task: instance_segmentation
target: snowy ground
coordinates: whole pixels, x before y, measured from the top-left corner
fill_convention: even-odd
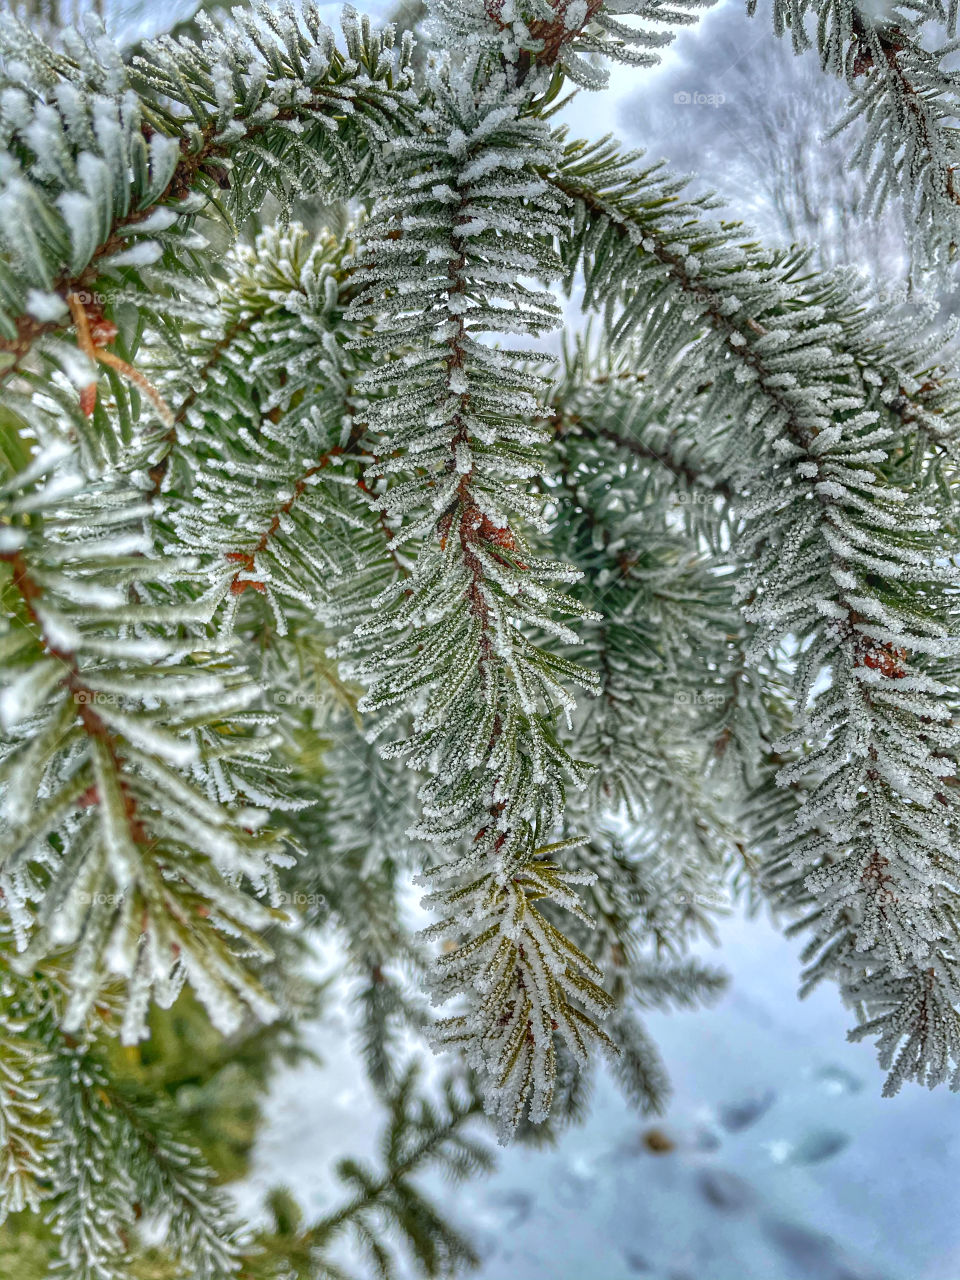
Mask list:
[[[956,1280],[960,1275],[960,1224],[954,1179],[960,1166],[960,1099],[944,1090],[930,1093],[909,1086],[894,1100],[880,1099],[881,1076],[869,1046],[845,1043],[846,1018],[834,991],[825,989],[801,1004],[796,1001],[796,945],[783,941],[766,921],[734,919],[725,924],[721,959],[732,976],[731,988],[716,1008],[705,1012],[651,1016],[648,1023],[669,1065],[675,1092],[666,1116],[654,1121],[635,1115],[607,1079],[601,1080],[588,1121],[550,1150],[506,1149],[495,1174],[457,1189],[436,1181],[433,1190],[473,1238],[484,1258],[481,1280],[886,1280]],[[282,1073],[267,1105],[267,1120],[240,1203],[252,1214],[266,1187],[280,1180],[292,1188],[309,1214],[320,1214],[331,1205],[330,1167],[340,1154],[372,1152],[378,1117],[355,1061],[343,1050],[348,1024],[340,1012],[314,1029],[311,1041],[327,1062]],[[644,1138],[655,1127],[676,1145],[655,1155]]]

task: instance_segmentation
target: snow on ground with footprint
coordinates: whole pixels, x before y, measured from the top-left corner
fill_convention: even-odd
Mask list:
[[[721,949],[705,948],[731,975],[730,989],[712,1010],[647,1016],[647,1024],[665,1059],[675,1092],[664,1117],[643,1118],[624,1101],[609,1078],[601,1078],[586,1124],[569,1130],[553,1149],[510,1148],[500,1152],[497,1172],[459,1187],[425,1177],[437,1200],[472,1238],[483,1258],[479,1280],[883,1280],[956,1280],[960,1273],[960,1230],[954,1177],[960,1154],[959,1099],[944,1088],[932,1093],[908,1086],[893,1101],[879,1096],[883,1079],[870,1046],[844,1042],[851,1017],[830,988],[796,1001],[797,944],[784,940],[766,920],[733,917],[721,924]],[[274,1082],[250,1177],[239,1192],[242,1208],[255,1217],[266,1189],[280,1181],[292,1189],[309,1215],[318,1216],[340,1200],[329,1171],[342,1154],[373,1155],[379,1116],[357,1058],[343,1050],[351,1022],[344,1002],[308,1033],[323,1063],[283,1071]]]

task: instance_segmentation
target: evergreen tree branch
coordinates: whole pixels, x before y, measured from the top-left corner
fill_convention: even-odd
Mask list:
[[[17,160],[0,193],[5,296],[0,315],[0,348],[9,358],[0,373],[5,377],[18,368],[36,341],[70,323],[65,303],[70,294],[91,294],[119,266],[141,267],[176,247],[200,210],[233,182],[235,200],[255,199],[263,175],[281,185],[292,177],[291,158],[297,155],[317,181],[350,187],[365,170],[359,155],[384,141],[405,99],[409,45],[404,45],[396,68],[390,55],[392,30],[380,38],[348,11],[345,18],[348,53],[342,54],[312,8],[304,11],[305,33],[291,17],[280,19],[263,9],[268,34],[248,23],[228,25],[220,32],[202,15],[207,37],[199,44],[167,37],[148,44],[133,68],[114,63],[108,95],[92,93],[97,45],[79,46],[79,66],[51,53],[12,18],[5,21],[0,55],[11,68],[25,67],[64,87],[59,100],[78,99],[99,131],[101,154],[82,149],[93,140],[93,131],[72,132],[64,116],[41,101],[31,105],[8,69],[6,84],[23,98],[24,110],[2,139]],[[43,237],[26,238],[22,219],[34,217],[40,204],[49,209]],[[112,208],[99,208],[93,184],[110,182]],[[158,238],[130,241],[141,230]]]
[[[4,726],[2,880],[6,904],[17,920],[27,968],[50,949],[77,942],[66,1025],[79,1025],[104,979],[103,960],[129,980],[125,1037],[141,1036],[149,990],[175,993],[185,976],[201,990],[216,1020],[229,1023],[239,1015],[241,999],[271,1017],[272,1003],[233,949],[263,950],[255,932],[276,914],[234,885],[235,877],[268,878],[276,844],[251,832],[261,818],[239,806],[231,815],[209,795],[216,776],[222,800],[249,786],[262,766],[262,746],[237,717],[232,741],[222,736],[223,716],[237,715],[254,691],[221,663],[189,657],[196,641],[175,640],[170,630],[198,617],[175,600],[176,584],[196,570],[185,560],[149,561],[139,522],[146,510],[130,503],[130,490],[90,488],[63,466],[63,456],[53,449],[7,489],[4,562],[11,567],[4,596],[4,645],[9,656],[1,701]],[[162,682],[173,671],[181,679],[181,698],[169,697]],[[53,481],[43,473],[56,461],[61,465]],[[284,803],[276,789],[269,805]]]
[[[794,681],[800,717],[784,746],[804,753],[801,763],[781,769],[780,781],[789,783],[798,769],[818,776],[792,827],[781,835],[824,909],[816,924],[819,948],[832,957],[834,936],[852,928],[856,947],[886,957],[894,976],[924,965],[949,929],[958,871],[951,854],[956,794],[939,780],[953,774],[955,690],[937,679],[935,660],[948,658],[956,644],[946,624],[953,576],[944,565],[952,543],[934,511],[901,487],[894,455],[905,422],[885,410],[882,374],[867,369],[863,377],[843,346],[864,333],[838,280],[790,283],[797,265],[789,256],[764,266],[757,253],[738,249],[729,232],[689,221],[664,221],[664,203],[676,201],[676,190],[627,169],[601,148],[588,153],[574,145],[562,190],[580,200],[588,220],[576,245],[587,245],[588,296],[611,308],[614,335],[636,331],[635,349],[644,358],[670,359],[683,350],[682,382],[693,391],[710,368],[715,382],[707,412],[752,424],[723,457],[747,521],[738,553],[752,563],[739,589],[764,644],[791,633],[807,638]],[[954,988],[946,963],[936,969],[948,1005]],[[666,299],[680,295],[693,304],[661,312]],[[830,687],[810,698],[819,673],[830,675]]]
[[[412,572],[367,605],[377,620],[361,624],[341,652],[372,655],[351,663],[349,673],[368,688],[360,709],[381,714],[384,729],[413,712],[413,732],[388,748],[431,774],[420,792],[424,813],[411,834],[458,855],[435,870],[456,885],[433,894],[433,902],[451,912],[431,933],[466,930],[466,940],[440,961],[446,976],[440,990],[461,992],[468,972],[486,995],[476,1012],[442,1022],[440,1035],[475,1045],[472,1061],[489,1075],[489,1097],[508,1125],[515,1124],[532,1093],[536,1115],[546,1112],[554,1061],[553,1032],[561,1028],[582,1056],[584,1021],[568,1002],[572,996],[600,1012],[604,998],[592,978],[577,974],[580,958],[542,924],[535,898],[546,892],[576,910],[576,901],[541,842],[559,816],[565,775],[580,785],[581,769],[559,746],[552,723],[557,710],[573,704],[561,681],[590,682],[569,662],[530,642],[525,632],[534,629],[573,640],[575,634],[550,615],[585,613],[550,584],[570,577],[564,568],[535,558],[523,539],[520,522],[542,520],[522,486],[534,473],[542,433],[523,420],[537,414],[540,383],[525,373],[518,355],[480,344],[483,332],[537,333],[556,322],[551,295],[508,281],[505,266],[552,273],[556,265],[542,234],[556,224],[559,206],[545,229],[544,186],[530,176],[530,154],[544,144],[546,132],[524,109],[535,83],[517,92],[480,62],[473,104],[454,97],[445,69],[432,82],[434,100],[424,116],[437,140],[399,147],[397,170],[362,231],[352,314],[360,323],[377,313],[376,335],[356,342],[385,356],[362,380],[378,460],[365,475],[386,482],[380,504],[397,527],[397,542],[416,540],[420,548]],[[451,644],[462,647],[450,680]],[[538,201],[538,224],[531,222],[532,201]]]
[[[447,1277],[478,1261],[469,1240],[443,1221],[412,1179],[425,1166],[436,1165],[457,1179],[490,1169],[492,1162],[489,1149],[470,1134],[470,1126],[482,1110],[475,1099],[461,1096],[450,1082],[445,1087],[442,1107],[438,1109],[425,1094],[416,1092],[417,1070],[411,1067],[391,1095],[389,1119],[382,1138],[382,1173],[349,1159],[341,1162],[336,1172],[353,1196],[340,1207],[309,1227],[302,1228],[300,1213],[276,1197],[274,1203],[282,1231],[250,1255],[251,1275],[275,1275],[281,1261],[304,1280],[315,1275],[349,1277],[352,1271],[335,1263],[332,1249],[343,1234],[351,1234],[379,1276],[391,1280],[397,1273],[383,1238],[383,1227],[390,1224],[408,1247],[424,1276]]]

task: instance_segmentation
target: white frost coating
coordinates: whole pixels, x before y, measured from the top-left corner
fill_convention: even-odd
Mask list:
[[[104,259],[104,266],[145,266],[150,265],[159,260],[163,252],[163,246],[155,241],[142,241],[134,244],[120,252]]]
[[[68,310],[67,305],[63,297],[56,293],[31,289],[27,296],[27,311],[35,319],[42,323],[53,322],[63,319]]]
[[[141,233],[148,233],[164,231],[175,225],[179,219],[178,209],[171,207],[158,207],[151,212],[146,219],[136,224],[136,232]]]
[[[569,0],[563,12],[564,27],[569,31],[576,31],[582,27],[586,19],[588,11],[587,0]]]

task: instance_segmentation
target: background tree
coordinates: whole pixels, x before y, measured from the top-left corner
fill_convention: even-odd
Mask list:
[[[654,80],[635,86],[619,111],[625,136],[643,146],[652,159],[663,155],[677,172],[690,174],[701,188],[718,192],[740,216],[749,216],[757,229],[776,243],[809,245],[822,269],[858,265],[871,272],[878,286],[892,291],[906,283],[908,259],[904,244],[903,208],[896,201],[871,218],[867,181],[848,164],[852,139],[862,140],[866,126],[855,120],[844,133],[833,135],[832,127],[842,115],[847,97],[843,83],[824,76],[813,56],[795,57],[789,44],[733,4],[709,10],[695,32],[680,34],[668,64]],[[715,105],[674,100],[696,92],[712,99]]]

